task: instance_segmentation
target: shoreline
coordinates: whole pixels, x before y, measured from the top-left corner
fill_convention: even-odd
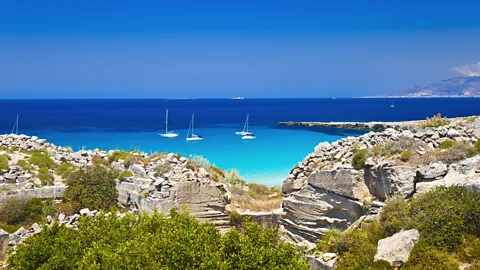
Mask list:
[[[290,126],[313,127],[338,128],[343,129],[369,130],[370,131],[383,131],[388,128],[401,129],[407,129],[411,127],[416,126],[426,120],[425,119],[421,120],[417,120],[395,121],[382,121],[360,122],[351,121],[345,122],[301,122],[292,121],[278,122],[278,125],[283,126]],[[471,116],[448,118],[451,122],[453,124],[471,117],[477,117],[477,115],[471,115]]]

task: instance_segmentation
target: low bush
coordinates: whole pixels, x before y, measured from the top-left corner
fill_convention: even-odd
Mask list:
[[[447,270],[460,269],[460,266],[453,256],[445,252],[438,250],[431,246],[426,242],[420,238],[420,241],[416,243],[409,256],[409,258],[405,265],[402,269],[409,270]]]
[[[480,238],[477,237],[472,235],[465,235],[464,237],[463,235],[462,243],[457,253],[461,261],[480,265]]]
[[[167,162],[160,164],[155,168],[155,177],[160,177],[164,174],[171,171],[172,168],[171,165]]]
[[[127,214],[123,219],[115,215],[91,217],[81,217],[78,224],[78,229],[71,229],[57,223],[51,227],[47,227],[39,234],[28,239],[17,247],[16,252],[8,256],[8,264],[14,269],[181,269],[280,269],[305,270],[310,269],[301,251],[279,239],[278,231],[272,228],[266,230],[256,223],[245,222],[241,232],[233,229],[222,236],[212,223],[201,223],[191,216],[172,210],[168,218],[158,213],[138,215]]]
[[[410,206],[406,200],[401,196],[395,196],[390,198],[386,201],[386,205],[384,206],[380,215],[380,221],[382,225],[386,236],[390,236],[398,232],[402,229],[407,229],[410,223]]]
[[[430,245],[440,250],[449,251],[454,251],[458,249],[462,242],[462,236],[469,235],[480,236],[480,193],[461,186],[452,186],[450,187],[438,187],[425,193],[411,199],[410,204],[411,227],[418,229],[423,239]]]
[[[110,163],[116,161],[114,162],[118,162],[120,160],[124,160],[122,161],[126,162],[128,158],[132,155],[131,153],[123,150],[115,150],[108,158],[108,160]]]
[[[64,195],[64,202],[70,204],[73,209],[77,211],[83,208],[96,209],[110,209],[115,207],[117,203],[118,192],[115,187],[116,183],[117,174],[106,167],[95,165],[97,166],[84,167],[70,174],[70,175],[66,182],[68,187]]]
[[[23,170],[27,172],[31,172],[35,169],[34,168],[30,163],[29,165],[28,161],[21,159],[23,160],[18,160],[17,162],[17,166],[18,166]]]
[[[409,150],[405,150],[401,153],[400,158],[400,160],[406,162],[409,160],[410,160],[411,156],[411,151]]]
[[[129,170],[124,170],[120,172],[116,178],[116,179],[123,180],[125,178],[132,177],[133,175],[133,173]]]
[[[10,197],[3,202],[0,206],[0,221],[9,225],[20,224],[29,224],[42,221],[47,215],[51,215],[54,213],[53,202],[51,199],[44,201],[38,198],[14,197]]]
[[[92,162],[94,165],[98,165],[107,166],[110,164],[108,160],[97,155],[92,158]]]
[[[452,146],[452,147],[449,148],[441,151],[437,153],[437,157],[436,158],[437,160],[447,164],[455,163],[475,155],[474,149],[469,143],[465,142],[454,142]]]
[[[439,149],[443,149],[442,150],[450,148],[454,145],[454,142],[452,140],[448,139],[447,139],[443,141],[439,144]]]
[[[237,184],[245,185],[246,183],[240,176],[237,170],[236,169],[232,169],[232,170],[226,172],[224,177],[223,182],[234,185]]]
[[[55,170],[55,173],[60,176],[64,179],[67,179],[70,175],[73,172],[77,169],[79,169],[74,164],[67,162],[60,164]]]
[[[0,172],[1,170],[6,171],[8,171],[10,169],[9,166],[9,158],[8,158],[9,156],[5,154],[1,155],[0,156]]]
[[[53,175],[47,167],[41,167],[38,169],[38,173],[37,176],[41,182],[43,186],[49,185],[53,185],[54,181],[54,177]]]
[[[421,143],[416,141],[412,138],[405,137],[401,137],[396,141],[392,142],[390,147],[389,148],[385,150],[388,154],[386,155],[393,155],[400,154],[406,150],[415,151],[420,145],[421,147]]]
[[[359,170],[363,168],[365,164],[367,158],[368,150],[364,149],[362,150],[360,150],[356,151],[352,158],[352,160],[351,162],[353,167],[357,170]]]
[[[445,117],[442,117],[440,113],[437,114],[430,118],[428,116],[425,121],[422,121],[419,125],[420,128],[426,128],[430,127],[433,128],[437,128],[441,126],[445,126],[450,124],[450,120]]]
[[[56,165],[52,159],[48,156],[48,154],[41,152],[33,152],[29,158],[29,163],[38,166],[39,168],[43,168],[54,169]]]
[[[480,139],[476,141],[474,145],[474,151],[476,154],[480,154]]]

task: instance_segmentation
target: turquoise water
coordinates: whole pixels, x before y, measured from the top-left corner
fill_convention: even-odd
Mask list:
[[[355,136],[363,132],[334,129],[308,129],[280,127],[276,124],[280,121],[394,121],[424,119],[438,113],[450,117],[476,115],[480,114],[479,98],[412,99],[395,99],[395,107],[391,108],[392,99],[249,99],[241,100],[219,99],[199,99],[179,100],[157,99],[110,99],[88,100],[0,100],[0,134],[9,133],[18,114],[20,118],[19,132],[47,139],[57,145],[70,146],[77,150],[83,147],[87,149],[101,148],[105,150],[139,148],[146,152],[156,151],[180,153],[185,156],[200,155],[206,158],[212,163],[224,169],[238,169],[241,175],[247,180],[273,185],[280,185],[293,166],[311,152],[317,144],[323,141],[331,142],[350,135]],[[233,133],[242,130],[247,112],[250,114],[250,128],[257,136],[257,140],[245,141]],[[172,139],[161,138],[157,134],[164,130],[165,112],[167,108],[170,113],[170,128],[180,133],[179,137]],[[203,141],[186,143],[185,138],[192,114],[195,113],[195,123],[196,133],[204,137]]]
[[[70,146],[76,150],[83,148],[88,149],[100,148],[105,150],[112,149],[124,149],[139,148],[144,152],[161,151],[180,153],[185,156],[199,155],[207,159],[213,164],[227,170],[237,169],[242,177],[248,181],[252,181],[269,185],[269,186],[280,185],[294,165],[305,157],[320,141],[327,141],[331,142],[350,135],[355,136],[361,134],[358,132],[335,129],[322,129],[316,130],[260,127],[252,127],[257,137],[255,140],[242,140],[240,136],[235,135],[234,131],[239,131],[242,127],[234,128],[225,126],[221,127],[197,128],[195,132],[204,137],[204,141],[188,142],[184,139],[188,129],[176,129],[180,136],[172,139],[162,138],[155,132],[56,132],[40,132],[36,134],[58,145]]]

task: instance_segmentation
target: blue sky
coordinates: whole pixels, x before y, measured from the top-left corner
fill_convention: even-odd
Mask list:
[[[249,97],[346,97],[386,93],[411,86],[461,75],[455,67],[469,67],[478,68],[480,59],[480,1],[357,1],[258,1],[243,0],[203,1],[103,1],[93,0],[71,1],[3,1],[0,5],[0,98],[135,98],[150,97],[183,98],[244,96]]]

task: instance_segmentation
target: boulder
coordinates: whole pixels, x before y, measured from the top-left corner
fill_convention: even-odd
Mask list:
[[[389,237],[379,240],[377,249],[377,253],[374,258],[376,260],[384,260],[389,262],[393,265],[398,267],[398,266],[402,265],[407,261],[411,251],[418,240],[419,240],[420,236],[419,232],[415,228],[410,230],[403,230]]]
[[[8,243],[10,239],[9,233],[0,228],[0,260],[3,261],[4,261],[6,257],[6,253],[8,249]]]
[[[139,164],[134,164],[132,165],[131,165],[129,169],[130,169],[135,177],[142,178],[148,178],[148,177],[145,170],[143,166]]]
[[[346,197],[358,200],[363,200],[364,197],[369,195],[368,187],[364,184],[363,174],[360,174],[358,171],[354,170],[338,169],[340,170],[325,170],[313,172],[308,178],[308,182],[311,186],[333,192]]]
[[[416,169],[408,166],[391,166],[388,162],[374,167],[365,167],[365,183],[369,189],[371,194],[384,201],[388,197],[394,195],[400,195],[406,198],[410,197],[415,192],[415,185]]]
[[[423,166],[418,168],[417,171],[418,181],[426,181],[437,180],[442,178],[446,175],[448,170],[447,165],[440,163],[434,163],[432,164]]]
[[[337,260],[337,258],[336,257],[330,260],[326,261],[324,261],[324,259],[320,257],[312,256],[307,256],[307,259],[310,266],[309,270],[331,270],[335,269],[335,264]]]

